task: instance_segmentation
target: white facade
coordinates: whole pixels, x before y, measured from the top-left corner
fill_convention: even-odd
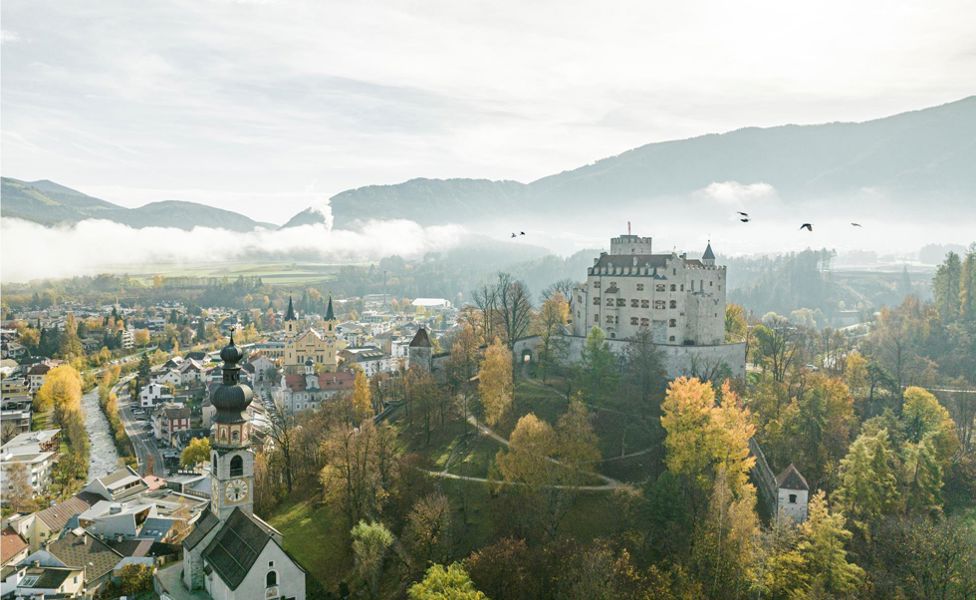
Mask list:
[[[277,599],[292,598],[296,600],[305,600],[305,573],[285,553],[274,536],[267,543],[243,581],[238,586],[236,590],[231,590],[219,576],[212,570],[205,580],[205,589],[213,600],[256,599]]]
[[[632,339],[642,328],[649,331],[655,344],[670,345],[718,345],[723,343],[726,296],[726,270],[724,266],[715,266],[710,245],[701,259],[690,259],[685,255],[651,253],[651,239],[632,235],[623,235],[611,240],[611,252],[601,254],[588,269],[586,282],[574,291],[572,303],[575,336],[586,336],[592,327],[599,327],[612,339]]]
[[[808,511],[808,490],[780,488],[778,490],[777,506],[778,512],[781,518],[789,518],[796,523],[800,523],[806,520]]]
[[[139,398],[140,407],[147,408],[152,407],[164,401],[172,400],[173,396],[160,383],[152,382],[140,389]]]

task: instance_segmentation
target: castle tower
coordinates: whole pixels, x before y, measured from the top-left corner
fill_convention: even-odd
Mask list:
[[[240,362],[243,358],[243,353],[234,343],[232,336],[230,342],[221,352],[223,379],[212,395],[211,402],[216,409],[214,417],[215,429],[212,442],[211,491],[211,511],[223,522],[236,507],[251,515],[253,509],[254,477],[254,454],[250,447],[250,426],[245,412],[252,399],[252,390],[246,385],[240,383]]]
[[[285,331],[286,338],[293,338],[298,332],[298,323],[293,306],[292,298],[290,295],[287,311],[284,319]]]
[[[711,247],[709,240],[706,248],[704,252],[701,260],[703,265],[713,267],[711,266],[715,266],[715,256]]]
[[[420,327],[408,347],[408,368],[417,367],[429,372],[432,370],[432,345],[426,330],[424,327]]]

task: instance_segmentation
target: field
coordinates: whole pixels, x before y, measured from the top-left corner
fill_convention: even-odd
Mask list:
[[[229,263],[155,264],[152,272],[137,272],[132,274],[133,278],[140,279],[147,285],[151,285],[154,276],[160,275],[165,278],[191,277],[196,278],[209,278],[213,277],[233,279],[240,276],[249,277],[261,277],[265,283],[273,285],[316,284],[334,280],[336,274],[343,265],[319,263],[277,263],[233,262]]]

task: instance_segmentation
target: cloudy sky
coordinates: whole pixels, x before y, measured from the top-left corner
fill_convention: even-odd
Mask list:
[[[951,101],[971,94],[976,64],[976,5],[962,1],[681,2],[463,1],[370,2],[90,1],[3,0],[2,11],[2,175],[25,179],[50,179],[130,207],[161,199],[195,200],[243,212],[255,218],[280,223],[299,210],[347,188],[423,176],[507,178],[527,181],[650,142],[748,126],[867,119]]]

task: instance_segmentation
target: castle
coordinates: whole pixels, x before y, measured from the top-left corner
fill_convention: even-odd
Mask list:
[[[718,345],[724,342],[726,291],[726,267],[715,265],[715,256],[709,243],[700,259],[690,259],[683,253],[652,254],[652,238],[628,234],[612,238],[610,253],[602,252],[587,271],[587,281],[575,289],[573,301],[574,335],[585,336],[593,326],[600,327],[610,339],[631,339],[642,329],[649,330],[654,344],[690,345]]]

